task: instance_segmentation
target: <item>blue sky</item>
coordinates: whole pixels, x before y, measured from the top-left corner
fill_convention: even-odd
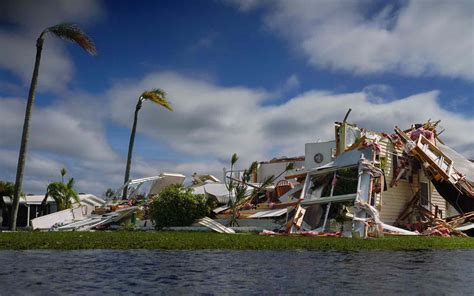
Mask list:
[[[100,194],[108,187],[118,187],[122,179],[134,106],[138,95],[145,89],[159,87],[167,91],[176,111],[172,113],[149,104],[141,110],[132,171],[132,177],[154,175],[163,171],[211,173],[219,174],[233,152],[240,154],[243,163],[286,155],[304,155],[304,142],[332,139],[332,124],[343,117],[348,108],[354,109],[350,119],[361,126],[380,131],[392,131],[395,125],[405,126],[430,119],[442,119],[444,141],[468,157],[474,158],[473,105],[474,81],[474,5],[472,1],[395,1],[388,3],[377,1],[269,1],[239,0],[217,1],[140,1],[139,5],[134,1],[23,1],[2,1],[0,6],[0,179],[14,180],[24,109],[35,53],[35,39],[44,28],[62,22],[77,22],[95,41],[99,54],[92,58],[78,47],[50,36],[45,41],[39,87],[33,118],[32,136],[25,178],[26,192],[42,193],[47,183],[59,179],[59,168],[65,167],[76,180],[79,190]]]

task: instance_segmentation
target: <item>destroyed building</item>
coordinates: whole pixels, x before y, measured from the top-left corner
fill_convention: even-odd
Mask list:
[[[285,233],[335,233],[346,236],[378,236],[388,232],[411,234],[423,233],[430,234],[461,234],[456,228],[466,223],[462,229],[467,230],[471,228],[474,205],[473,180],[474,164],[444,144],[438,135],[437,129],[439,122],[427,122],[423,124],[414,124],[404,131],[395,126],[393,134],[373,132],[344,121],[335,123],[335,141],[306,144],[305,168],[285,176],[286,183],[280,180],[271,189],[276,199],[268,198],[266,202],[256,204],[254,208],[243,205],[240,214],[246,218],[274,218],[286,214]],[[279,193],[279,187],[286,187]]]
[[[371,131],[345,121],[335,123],[335,140],[305,144],[305,156],[274,158],[268,161],[260,161],[246,180],[239,179],[247,171],[239,169],[224,170],[222,181],[210,174],[193,174],[189,187],[193,188],[194,194],[200,194],[215,201],[212,219],[205,218],[197,222],[218,232],[231,233],[235,230],[222,226],[232,219],[238,218],[238,224],[254,231],[271,230],[261,232],[270,235],[285,234],[360,237],[377,237],[388,233],[412,235],[457,235],[472,234],[474,227],[474,164],[443,143],[437,130],[440,121],[412,125],[405,130],[395,127],[392,134]],[[25,211],[24,225],[43,230],[75,230],[108,229],[111,225],[140,216],[137,226],[145,230],[153,228],[146,214],[149,198],[156,196],[168,185],[184,183],[186,176],[174,173],[163,173],[157,176],[131,180],[115,191],[119,193],[127,186],[130,200],[100,200],[99,205],[93,204],[85,211],[84,201],[70,209],[58,212],[48,211],[48,215],[38,217],[33,196],[24,201]],[[244,185],[245,197],[237,201],[235,192],[229,186],[229,181]],[[148,192],[138,204],[131,202],[145,182],[151,182]],[[6,207],[10,202],[8,198],[2,198]]]

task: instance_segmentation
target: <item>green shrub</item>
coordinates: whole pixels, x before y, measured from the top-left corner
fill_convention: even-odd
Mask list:
[[[184,226],[190,226],[195,220],[206,216],[210,213],[210,209],[206,202],[204,195],[193,195],[192,192],[193,189],[185,188],[181,185],[171,185],[163,190],[150,204],[150,217],[154,224],[156,229],[162,229],[163,227]]]

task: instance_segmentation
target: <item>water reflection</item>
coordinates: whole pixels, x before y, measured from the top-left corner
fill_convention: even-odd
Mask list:
[[[106,294],[110,295],[135,293],[144,294],[268,294],[367,294],[371,295],[420,294],[471,294],[474,286],[470,278],[474,261],[474,250],[445,251],[369,252],[239,251],[125,251],[91,250],[87,251],[1,251],[0,258],[2,265],[0,272],[0,295],[63,295],[68,294],[79,295]]]

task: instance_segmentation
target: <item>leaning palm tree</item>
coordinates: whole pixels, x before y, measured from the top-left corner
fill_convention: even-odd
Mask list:
[[[125,199],[127,198],[128,185],[126,183],[129,181],[133,149],[138,117],[138,113],[141,108],[144,101],[149,100],[169,110],[169,111],[173,111],[171,104],[167,101],[166,94],[163,90],[157,88],[150,90],[144,92],[139,96],[134,115],[134,120],[132,129],[130,137],[128,153],[127,161],[124,180],[124,186],[122,198]]]
[[[11,230],[16,230],[16,225],[19,202],[20,194],[22,188],[22,184],[27,150],[27,146],[29,138],[29,131],[32,109],[34,103],[36,87],[39,74],[39,70],[44,39],[46,35],[51,34],[59,38],[76,43],[80,46],[87,52],[92,55],[96,55],[96,49],[92,40],[75,24],[63,23],[44,29],[38,38],[36,44],[37,49],[36,54],[35,64],[29,91],[25,115],[20,149],[17,170],[15,185],[15,191],[12,206],[11,224],[10,226]]]

